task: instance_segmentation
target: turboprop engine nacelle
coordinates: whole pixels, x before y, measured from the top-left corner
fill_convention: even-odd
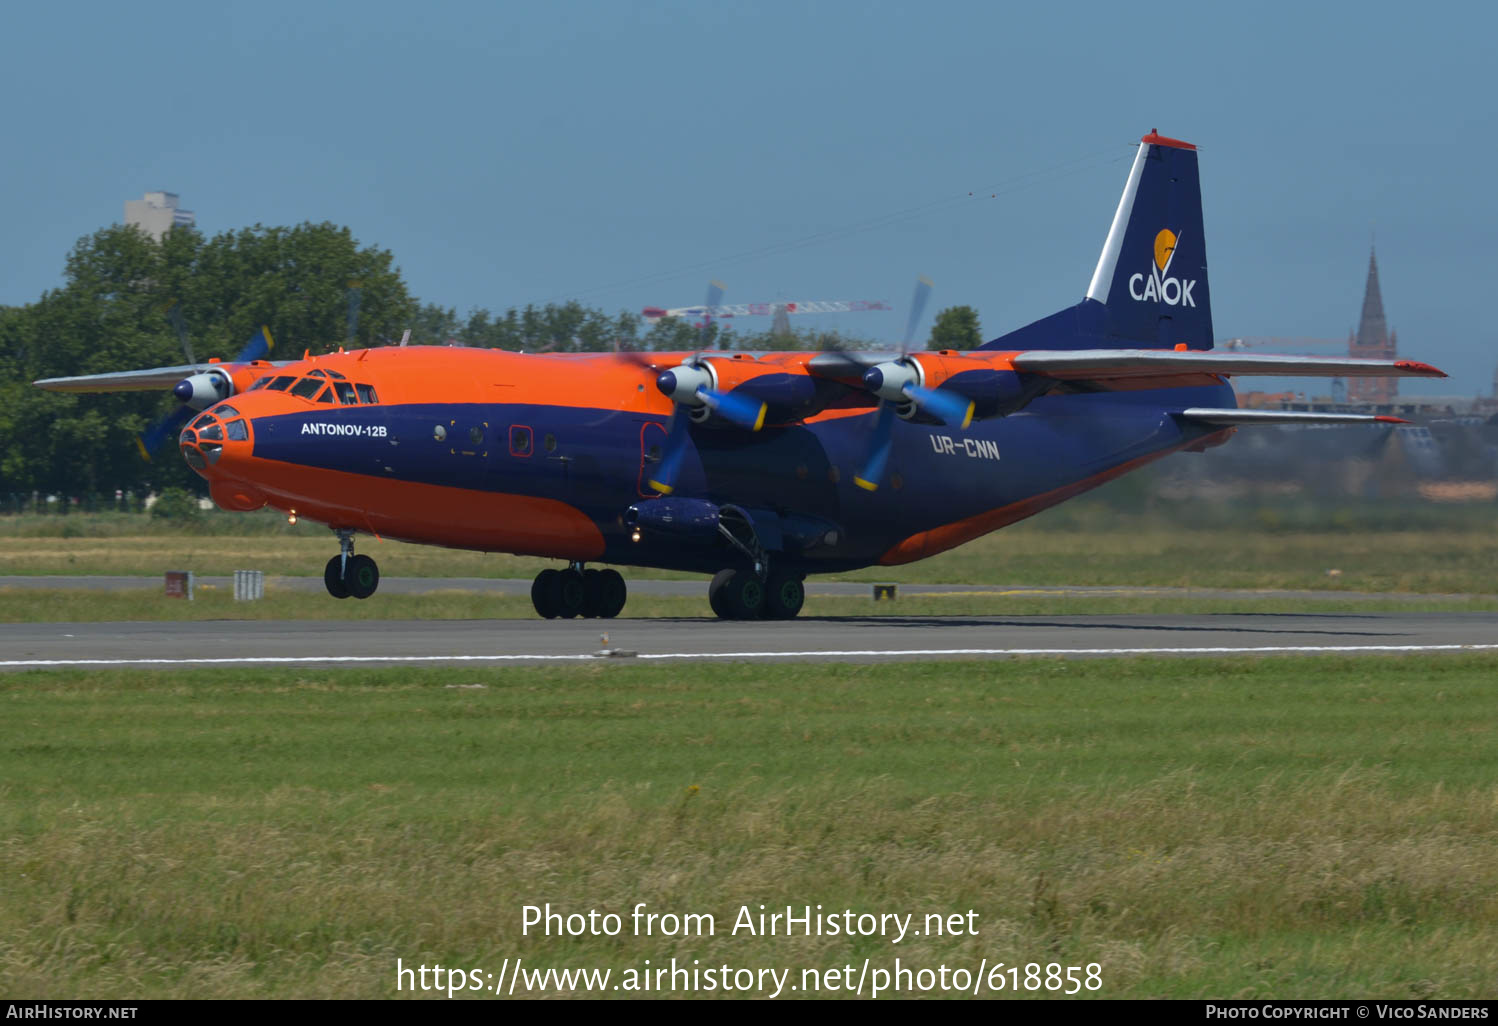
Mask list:
[[[234,384],[228,373],[218,370],[211,370],[192,375],[178,382],[172,389],[172,393],[179,401],[196,410],[201,410],[228,397],[234,393]]]
[[[624,515],[624,522],[632,528],[656,531],[699,542],[715,540],[719,537],[720,507],[705,500],[685,498],[662,498],[629,506]]]

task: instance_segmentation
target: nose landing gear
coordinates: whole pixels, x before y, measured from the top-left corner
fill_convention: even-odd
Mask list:
[[[537,575],[531,589],[531,599],[536,612],[544,618],[614,618],[621,612],[627,600],[627,584],[616,570],[584,570],[582,563],[572,563],[567,570],[546,569]]]
[[[339,599],[351,597],[362,599],[370,597],[377,589],[380,576],[377,564],[368,556],[353,554],[353,532],[349,530],[337,530],[340,544],[340,554],[330,559],[326,565],[324,575],[325,586],[330,595]]]

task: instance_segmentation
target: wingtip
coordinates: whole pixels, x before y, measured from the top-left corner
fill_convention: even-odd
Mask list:
[[[1418,361],[1406,360],[1400,360],[1395,362],[1396,367],[1409,373],[1423,376],[1442,377],[1448,377],[1446,373],[1430,364]]]
[[[1397,424],[1409,424],[1411,422],[1403,418],[1386,415],[1378,415],[1374,417],[1375,422]]]

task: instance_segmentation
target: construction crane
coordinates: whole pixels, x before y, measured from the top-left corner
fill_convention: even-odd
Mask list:
[[[1264,346],[1272,346],[1283,351],[1320,346],[1336,346],[1350,350],[1350,340],[1340,339],[1265,337],[1236,337],[1216,342],[1217,348],[1233,351],[1237,351]],[[1332,401],[1344,404],[1347,400],[1346,381],[1338,376],[1331,381]]]
[[[1328,345],[1349,348],[1349,342],[1345,339],[1261,337],[1237,337],[1217,341],[1216,348],[1232,351],[1237,351],[1264,346],[1273,346],[1288,349]]]
[[[680,308],[645,307],[641,313],[647,323],[653,324],[666,317],[689,319],[707,317],[715,319],[752,316],[770,316],[806,314],[833,314],[872,311],[889,311],[894,309],[884,301],[840,300],[836,301],[805,301],[735,304],[706,306],[702,305]]]

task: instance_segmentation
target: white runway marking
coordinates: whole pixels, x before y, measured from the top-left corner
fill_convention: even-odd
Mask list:
[[[1082,648],[1001,648],[775,651],[753,652],[644,653],[619,659],[593,654],[537,654],[254,657],[25,660],[0,660],[0,667],[19,668],[141,666],[282,665],[309,664],[575,661],[686,660],[737,660],[902,657],[999,656],[1077,656],[1264,654],[1315,653],[1399,653],[1498,650],[1498,644],[1448,644],[1440,645],[1360,645],[1200,647]]]

